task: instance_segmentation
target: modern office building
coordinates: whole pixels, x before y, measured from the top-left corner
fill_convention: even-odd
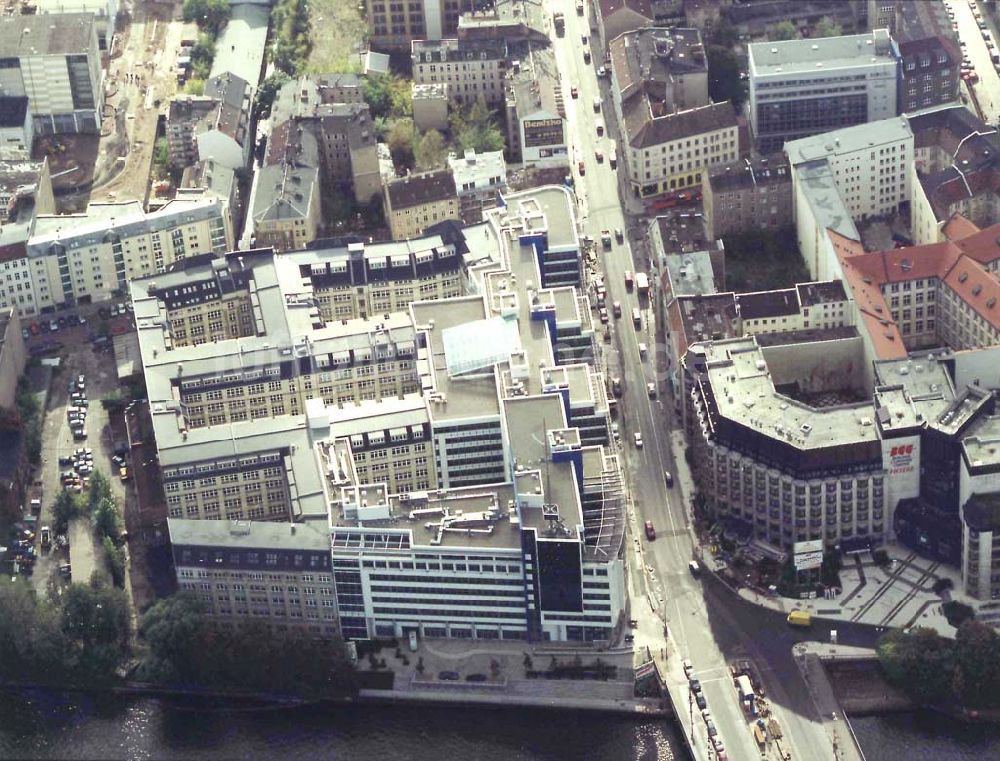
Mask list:
[[[9,96],[27,96],[34,121],[34,134],[95,133],[99,131],[103,101],[103,76],[94,15],[89,12],[39,15],[11,15],[0,18],[0,53],[7,63],[0,72],[0,91]]]
[[[348,638],[400,636],[415,630],[425,637],[608,641],[627,618],[623,560],[624,504],[620,466],[608,443],[608,405],[602,375],[592,367],[594,335],[589,304],[573,285],[544,285],[549,280],[569,280],[564,262],[573,253],[579,283],[579,257],[572,198],[564,187],[547,187],[512,195],[477,226],[444,225],[437,246],[414,253],[412,242],[277,254],[254,250],[196,262],[133,284],[133,298],[179,584],[213,596],[211,612],[223,622],[256,615],[273,625],[303,625],[316,634],[330,634],[323,607],[334,607],[337,630]],[[314,293],[338,271],[358,278],[404,256],[414,267],[405,276],[420,284],[435,278],[435,249],[458,257],[466,296],[412,302],[405,312],[352,321],[326,321]],[[324,548],[333,576],[322,581]]]
[[[837,37],[754,43],[750,44],[748,63],[750,125],[759,151],[766,153],[780,151],[785,142],[851,126],[889,118],[897,114],[898,62],[888,30],[882,29],[863,34]]]

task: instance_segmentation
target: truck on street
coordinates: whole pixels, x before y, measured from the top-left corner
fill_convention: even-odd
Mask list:
[[[553,13],[553,23],[557,36],[563,37],[565,33],[565,21],[564,14],[560,12]]]
[[[635,278],[636,288],[639,296],[642,297],[648,296],[649,290],[649,282],[648,277],[645,273],[639,272],[641,273],[636,273]]]

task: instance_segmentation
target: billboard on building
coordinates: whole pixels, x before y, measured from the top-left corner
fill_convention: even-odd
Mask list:
[[[809,540],[811,541],[796,542],[793,546],[793,560],[794,566],[797,571],[816,569],[821,567],[823,558],[823,540]]]

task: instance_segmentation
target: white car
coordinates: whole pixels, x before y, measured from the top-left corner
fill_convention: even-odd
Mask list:
[[[642,436],[640,432],[634,432],[634,444],[636,448],[643,448],[643,441]]]
[[[655,383],[651,382],[647,384],[647,390],[649,398],[656,398],[657,392]]]

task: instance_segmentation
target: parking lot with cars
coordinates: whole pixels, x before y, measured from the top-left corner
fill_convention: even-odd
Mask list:
[[[108,477],[115,495],[124,504],[130,472],[125,449],[112,436],[107,412],[101,402],[104,395],[119,389],[109,339],[91,329],[107,320],[111,333],[126,332],[130,327],[130,313],[122,303],[99,307],[89,306],[86,316],[75,311],[48,318],[44,329],[41,320],[26,320],[29,351],[58,357],[61,363],[53,371],[42,426],[42,460],[34,479],[38,500],[37,526],[50,528],[48,548],[41,547],[41,529],[35,539],[38,547],[32,582],[38,592],[45,592],[52,580],[87,580],[92,570],[105,570],[103,556],[87,518],[76,519],[65,534],[55,534],[54,502],[62,490],[84,493],[94,472],[99,469]],[[33,347],[50,345],[53,332],[59,335],[58,348],[37,352]]]

